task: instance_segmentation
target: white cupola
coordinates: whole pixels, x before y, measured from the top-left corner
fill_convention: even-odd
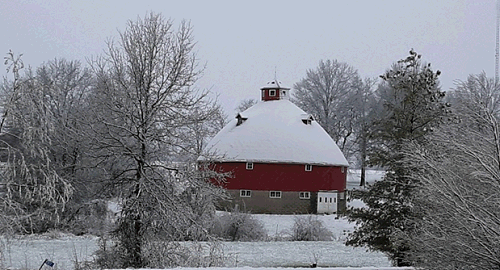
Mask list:
[[[289,95],[289,92],[290,88],[282,85],[280,81],[275,80],[270,82],[269,82],[264,86],[260,88],[261,90],[261,100],[264,101],[270,101],[275,100],[288,99]]]

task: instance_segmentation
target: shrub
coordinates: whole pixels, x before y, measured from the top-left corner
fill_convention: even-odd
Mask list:
[[[65,222],[66,224],[63,229],[75,235],[83,235],[88,234],[102,236],[108,232],[113,225],[112,212],[108,210],[108,201],[95,199],[89,202],[73,206],[72,213]]]
[[[187,267],[200,267],[204,268],[211,267],[225,267],[230,258],[225,255],[221,243],[216,241],[210,241],[201,243],[192,241],[170,241],[158,239],[145,241],[142,247],[142,254],[145,259],[144,264],[149,268],[164,268]],[[100,269],[123,268],[127,260],[124,256],[124,252],[122,248],[105,236],[100,238],[99,245],[99,249],[96,253],[95,259],[95,263]],[[92,269],[90,268],[80,267],[83,269]]]
[[[202,243],[189,241],[185,242],[151,241],[144,246],[144,257],[147,258],[147,263],[148,267],[157,268],[193,267],[197,268],[218,267],[224,267],[228,258],[224,253],[221,243],[214,241],[204,242]]]
[[[226,240],[235,241],[256,241],[263,240],[267,239],[267,234],[262,223],[247,213],[243,213],[238,211],[236,211],[229,213],[225,213],[218,217],[211,229],[211,233],[222,238]]]
[[[101,269],[107,268],[108,269],[117,268],[121,268],[124,263],[122,257],[120,256],[120,252],[119,247],[112,243],[109,246],[108,242],[112,242],[107,235],[104,235],[99,238],[99,248],[95,254],[95,262],[97,266]]]
[[[306,216],[296,216],[294,219],[294,224],[292,228],[292,241],[328,241],[332,240],[333,235],[329,230],[325,228],[323,222],[319,220],[317,216],[308,215]]]

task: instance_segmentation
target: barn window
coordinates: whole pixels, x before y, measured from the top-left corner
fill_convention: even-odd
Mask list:
[[[310,192],[300,192],[299,194],[299,198],[302,199],[310,199]]]
[[[341,169],[341,173],[344,173],[345,171],[345,167],[342,166]]]
[[[284,98],[286,96],[286,92],[284,91],[282,91],[281,94]]]
[[[251,190],[240,190],[240,197],[251,197]]]
[[[253,170],[253,163],[251,162],[247,162],[246,165],[246,169],[249,170]]]
[[[235,125],[239,126],[240,125],[248,119],[247,117],[243,117],[239,112],[236,117],[237,121],[237,124]]]
[[[332,198],[330,198],[330,203],[332,203]]]
[[[269,90],[269,96],[276,96],[276,90]]]
[[[311,125],[314,120],[313,116],[309,114],[302,114],[301,117],[302,122],[307,125]]]
[[[322,197],[319,197],[319,201],[321,204],[322,201]]]
[[[271,198],[281,198],[281,191],[270,191],[269,196]]]
[[[312,165],[310,164],[306,164],[305,167],[305,171],[312,171]]]

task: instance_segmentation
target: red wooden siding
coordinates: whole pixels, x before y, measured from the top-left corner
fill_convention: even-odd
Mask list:
[[[280,94],[281,94],[279,89],[265,89],[260,91],[262,91],[262,100],[264,101],[275,100],[279,100],[280,98]],[[275,96],[270,96],[269,93],[270,90],[274,90],[275,92]]]
[[[312,171],[305,171],[305,164],[288,164],[256,163],[253,164],[253,170],[246,170],[246,163],[240,162],[230,162],[226,163],[218,163],[214,165],[216,171],[233,172],[233,178],[228,178],[223,186],[227,189],[269,190],[286,191],[307,191],[316,192],[322,190],[337,190],[340,192],[344,191],[346,187],[346,168],[344,168],[344,173],[342,173],[341,167],[313,165]]]

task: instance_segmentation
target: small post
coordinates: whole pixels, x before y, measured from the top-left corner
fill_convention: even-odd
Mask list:
[[[39,269],[40,270],[42,269],[47,260],[46,258],[42,263]]]
[[[49,265],[51,267],[55,266],[54,265],[54,263],[53,262],[48,260],[49,259],[45,259],[41,265],[39,269],[40,270],[42,269],[45,264]]]

